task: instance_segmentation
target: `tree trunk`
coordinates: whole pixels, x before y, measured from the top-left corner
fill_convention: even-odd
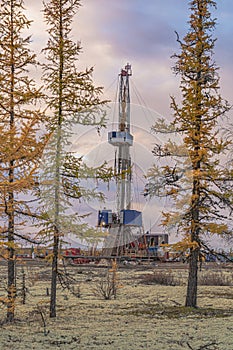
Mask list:
[[[7,296],[8,294],[7,301],[7,317],[6,321],[9,322],[9,323],[14,321],[15,300],[16,293],[15,278],[15,260],[16,259],[12,258],[13,254],[13,249],[11,248],[9,253],[8,264],[8,291]]]
[[[9,243],[8,250],[8,279],[7,300],[7,322],[13,322],[14,318],[15,300],[16,295],[15,276],[15,259],[14,238],[14,214],[12,209],[13,199],[13,195],[14,194],[10,193],[9,198],[9,204],[10,210],[8,214],[9,219],[8,224],[8,245]]]
[[[6,209],[8,216],[8,279],[7,302],[7,322],[12,322],[14,319],[15,299],[16,295],[15,276],[15,258],[14,235],[14,226],[15,222],[14,211],[14,192],[10,189],[8,193],[8,201]],[[14,131],[15,121],[15,113],[14,109],[15,103],[14,99],[15,85],[15,54],[14,47],[15,49],[14,38],[14,4],[12,0],[10,3],[10,14],[11,18],[10,35],[10,43],[11,41],[10,50],[10,106],[9,123],[10,131]],[[14,181],[14,161],[12,158],[9,163],[9,172],[8,177],[10,186]],[[14,134],[11,134],[11,145],[14,144]]]
[[[59,5],[59,62],[59,88],[58,109],[57,132],[57,139],[55,159],[55,198],[55,202],[54,223],[55,221],[54,230],[54,235],[53,256],[52,267],[51,288],[50,311],[50,317],[56,317],[56,303],[57,281],[57,272],[59,244],[59,237],[60,227],[59,223],[60,205],[60,180],[61,158],[61,143],[62,117],[63,113],[62,112],[63,90],[63,68],[64,62],[63,57],[64,53],[63,38],[63,32],[62,3],[60,0]]]
[[[59,239],[59,233],[57,229],[58,228],[55,228],[54,239],[53,253],[52,268],[51,285],[51,289],[50,308],[50,317],[56,317],[56,304],[57,284],[57,271],[58,259]]]
[[[198,265],[199,249],[193,249],[191,252],[189,259],[189,268],[188,283],[186,297],[186,301],[185,306],[188,307],[192,307],[196,308],[197,306],[197,285],[198,269]]]

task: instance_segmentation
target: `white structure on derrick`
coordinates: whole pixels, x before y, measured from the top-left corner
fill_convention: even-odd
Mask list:
[[[129,245],[137,245],[137,238],[143,234],[142,225],[142,213],[131,208],[131,196],[132,174],[132,167],[130,153],[130,147],[133,146],[133,137],[130,131],[130,88],[129,81],[132,74],[131,65],[127,64],[121,71],[119,75],[119,93],[118,97],[119,107],[118,130],[112,131],[108,133],[108,142],[116,148],[114,170],[115,170],[116,190],[116,213],[106,209],[99,211],[98,220],[98,226],[108,228],[109,235],[105,243],[106,253],[116,255],[122,255]]]

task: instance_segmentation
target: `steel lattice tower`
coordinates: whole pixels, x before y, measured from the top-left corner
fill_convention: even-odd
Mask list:
[[[136,244],[137,237],[141,236],[143,231],[142,224],[142,213],[131,208],[132,167],[130,153],[130,148],[133,144],[133,137],[130,132],[130,92],[129,79],[132,74],[131,65],[127,64],[121,71],[119,75],[119,93],[118,97],[119,107],[118,126],[117,130],[108,133],[108,142],[116,148],[115,157],[115,163],[114,167],[115,171],[116,187],[116,204],[117,208],[116,213],[109,209],[100,210],[98,214],[98,226],[107,229],[109,234],[105,242],[105,254],[116,255],[122,255],[130,244]]]
[[[124,69],[122,69],[119,75],[119,111],[118,130],[109,133],[108,142],[112,145],[117,147],[117,150],[115,162],[115,168],[117,187],[117,211],[119,214],[121,210],[127,210],[131,209],[131,188],[132,172],[131,165],[130,148],[133,144],[133,137],[130,133],[130,99],[129,78],[132,74],[131,66],[127,64]]]

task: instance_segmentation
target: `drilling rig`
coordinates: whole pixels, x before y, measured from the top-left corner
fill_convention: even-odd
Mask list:
[[[98,226],[108,230],[108,235],[104,244],[104,254],[118,256],[123,255],[129,246],[134,246],[137,250],[137,238],[143,235],[142,218],[142,213],[131,208],[132,176],[132,166],[130,153],[130,149],[133,145],[133,136],[130,132],[130,85],[129,83],[132,72],[131,65],[127,64],[121,71],[119,75],[119,84],[118,103],[119,107],[118,114],[118,130],[115,130],[108,133],[108,143],[115,148],[115,155],[114,170],[116,186],[116,209],[115,213],[112,209],[106,209],[98,211]]]

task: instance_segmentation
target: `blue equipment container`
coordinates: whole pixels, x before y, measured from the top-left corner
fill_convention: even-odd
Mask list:
[[[100,210],[98,213],[98,226],[102,226],[105,227],[109,226],[112,222],[112,210]]]
[[[142,226],[142,213],[136,210],[122,210],[121,213],[121,220],[120,218],[121,223],[125,225]]]

